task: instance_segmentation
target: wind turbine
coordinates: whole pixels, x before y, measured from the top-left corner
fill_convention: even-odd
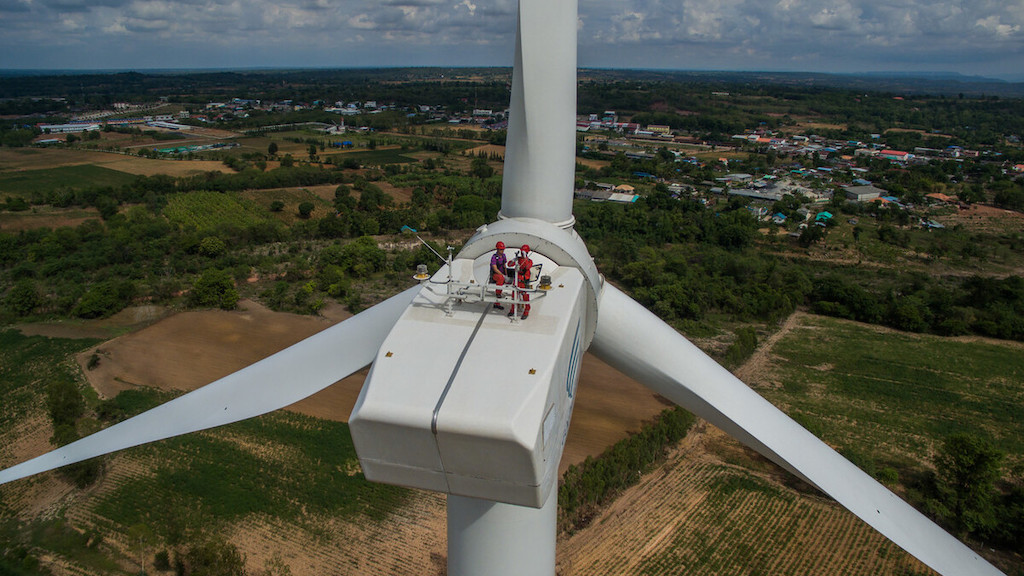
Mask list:
[[[0,484],[136,445],[242,420],[287,406],[370,364],[371,369],[349,421],[360,462],[368,479],[448,493],[448,566],[450,575],[554,575],[557,470],[572,413],[581,355],[587,350],[663,396],[697,414],[833,498],[912,555],[944,576],[994,576],[1002,573],[771,405],[654,315],[602,278],[580,237],[573,231],[572,200],[575,142],[577,0],[519,0],[511,108],[500,220],[482,228],[432,277],[354,317],[240,371],[133,418],[0,473]],[[529,244],[544,277],[539,288],[505,290],[501,300],[487,283],[489,254],[499,239],[510,246]],[[498,301],[510,306],[526,292],[534,297],[529,320],[510,319],[492,307]]]

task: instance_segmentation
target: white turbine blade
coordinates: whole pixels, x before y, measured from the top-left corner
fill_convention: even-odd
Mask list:
[[[998,576],[1001,572],[803,428],[723,368],[665,323],[607,282],[603,291],[597,330],[590,350],[601,359],[662,395],[710,422],[826,493],[903,549],[944,576]]]
[[[371,363],[385,337],[420,289],[415,286],[359,314],[241,370],[146,412],[65,446],[0,472],[0,484],[134,446],[247,419],[290,405],[325,388]]]
[[[501,216],[509,218],[535,218],[566,227],[573,223],[572,206],[575,158],[577,0],[521,0],[519,5],[510,112],[505,158]]]

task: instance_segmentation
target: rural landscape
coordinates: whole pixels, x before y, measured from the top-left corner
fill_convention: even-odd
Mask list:
[[[579,71],[575,222],[604,277],[682,333],[788,415],[1011,576],[1024,576],[1024,89],[1019,84],[787,74]],[[11,75],[0,85],[0,468],[6,468],[104,428],[247,366],[412,286],[418,264],[436,272],[447,246],[458,250],[479,226],[498,218],[511,72],[505,68],[415,69]],[[361,372],[287,408],[255,419],[139,447],[0,486],[0,576],[446,574],[445,496],[366,482],[345,424],[366,374]],[[796,576],[935,574],[825,495],[602,362],[587,355],[560,472],[557,574]]]

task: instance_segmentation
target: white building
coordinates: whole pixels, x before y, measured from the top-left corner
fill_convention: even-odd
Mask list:
[[[70,124],[40,124],[39,127],[44,133],[49,133],[53,134],[60,133],[75,133],[100,130],[100,125],[93,123],[72,123]]]

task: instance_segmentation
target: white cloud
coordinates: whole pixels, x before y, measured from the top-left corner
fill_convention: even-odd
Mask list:
[[[988,33],[992,33],[1001,38],[1008,38],[1021,31],[1021,25],[1017,24],[1007,24],[1003,23],[1000,16],[996,15],[992,15],[976,21],[976,26]]]
[[[474,4],[469,0],[464,0],[455,6],[458,7],[465,7],[468,11],[470,16],[474,16],[477,8],[476,4]]]
[[[262,47],[273,46],[275,56],[300,66],[315,55],[323,65],[475,64],[509,65],[514,32],[516,0],[60,0],[0,0],[4,34],[0,36],[0,66],[64,67],[58,47],[74,45],[64,53],[68,59],[83,58],[83,52],[111,41],[133,46],[129,57],[166,62],[167,68],[209,64],[206,60],[173,61],[181,56],[166,47],[177,40],[195,48],[187,54],[202,54],[205,46],[220,53],[229,48],[241,58],[255,58]],[[960,66],[963,72],[977,72],[977,63],[998,62],[1006,68],[1024,69],[1024,2],[1017,0],[745,0],[580,0],[579,32],[581,63],[590,66],[771,69],[864,70],[881,67]],[[26,63],[23,54],[45,54],[49,60]],[[347,46],[343,60],[328,57],[340,46]],[[59,29],[58,38],[39,31]]]

